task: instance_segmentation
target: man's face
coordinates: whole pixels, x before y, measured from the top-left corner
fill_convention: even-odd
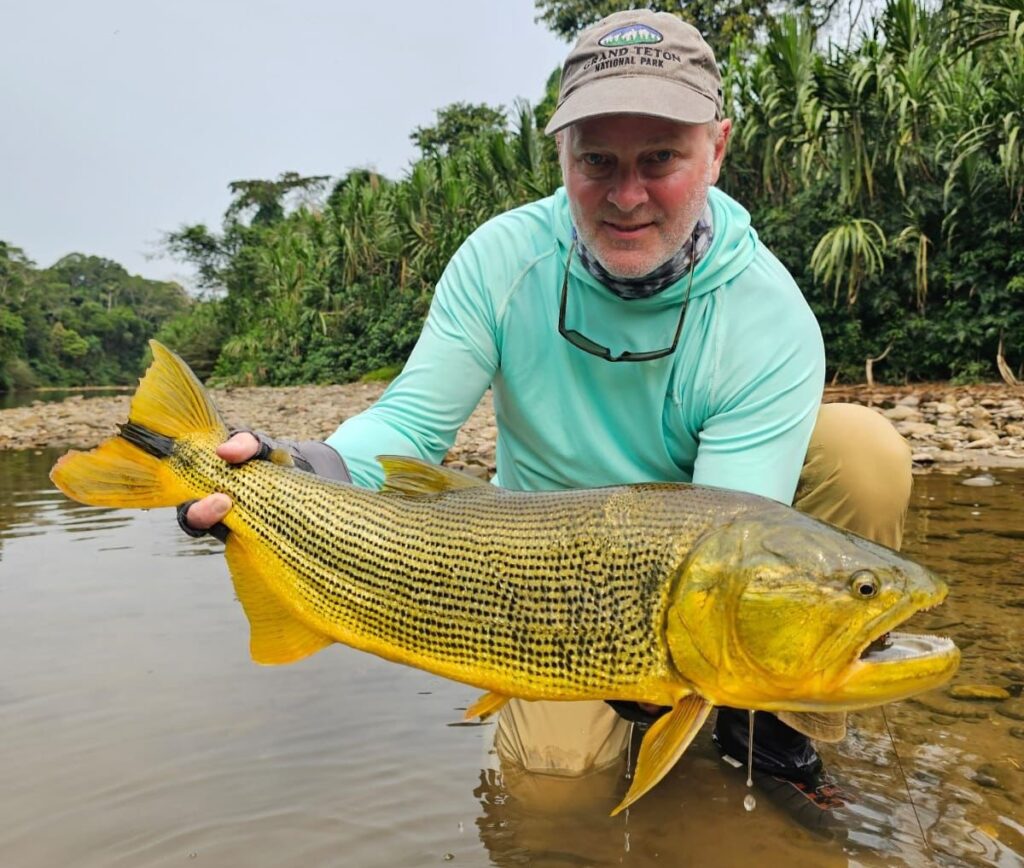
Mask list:
[[[645,116],[615,115],[587,120],[569,127],[559,139],[561,168],[574,222],[582,243],[614,277],[633,278],[648,274],[675,254],[690,235],[706,203],[708,188],[717,181],[731,125],[728,119],[720,122],[712,135],[707,124],[691,125]]]

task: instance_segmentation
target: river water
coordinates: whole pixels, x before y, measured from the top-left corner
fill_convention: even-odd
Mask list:
[[[489,725],[460,725],[461,710],[477,696],[469,688],[337,646],[287,668],[260,668],[247,658],[248,629],[215,542],[184,539],[169,510],[141,513],[90,508],[71,503],[50,487],[47,477],[54,451],[0,452],[0,864],[7,866],[332,866],[531,865],[720,866],[1022,865],[1024,857],[1024,473],[997,472],[998,487],[966,487],[958,476],[918,477],[905,550],[950,579],[950,599],[940,609],[915,617],[910,628],[950,634],[965,652],[956,684],[999,685],[1013,695],[1006,701],[955,701],[943,690],[887,708],[888,721],[929,848],[923,843],[882,715],[877,709],[852,715],[848,739],[824,750],[829,767],[858,799],[848,832],[832,840],[813,836],[761,799],[753,813],[743,811],[743,774],[721,763],[703,732],[663,784],[618,818],[606,814],[627,786],[620,773],[580,781],[504,780],[489,768]]]

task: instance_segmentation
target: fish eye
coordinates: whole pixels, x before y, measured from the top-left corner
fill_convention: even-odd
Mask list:
[[[876,596],[880,588],[880,584],[878,579],[873,573],[868,570],[859,570],[851,576],[849,586],[854,595],[863,599],[867,599]]]

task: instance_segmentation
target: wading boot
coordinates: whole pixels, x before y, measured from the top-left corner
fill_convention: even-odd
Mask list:
[[[755,719],[752,779],[756,790],[810,831],[830,836],[849,830],[851,815],[844,809],[851,799],[825,771],[822,761],[809,738],[783,723],[770,713],[757,712]],[[712,738],[724,761],[746,774],[748,750],[749,714],[746,710],[719,708]]]

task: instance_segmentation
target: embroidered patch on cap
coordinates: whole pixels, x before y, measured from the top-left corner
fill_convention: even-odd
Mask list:
[[[613,30],[600,39],[598,44],[604,47],[616,47],[645,44],[654,44],[662,41],[663,37],[661,33],[654,29],[642,24],[636,24],[618,28]]]

